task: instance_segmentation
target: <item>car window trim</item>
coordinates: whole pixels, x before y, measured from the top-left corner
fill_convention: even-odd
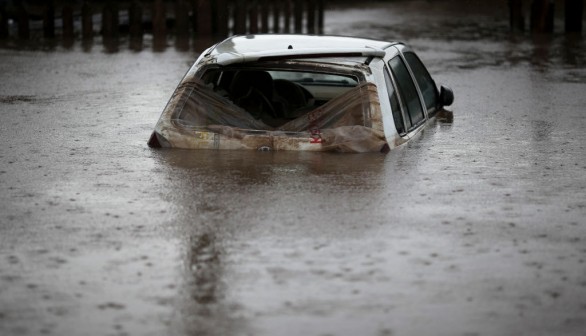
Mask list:
[[[398,134],[403,137],[407,135],[411,128],[408,128],[406,122],[405,107],[402,96],[399,91],[397,86],[396,81],[390,68],[390,67],[386,61],[384,65],[384,70],[391,80],[391,85],[393,85],[393,90],[395,90],[397,99],[399,103],[400,107],[399,113],[401,114],[401,118],[403,125],[403,133]],[[387,89],[387,97],[388,95],[388,87]],[[390,113],[393,113],[392,109]],[[390,100],[388,97],[389,101],[390,104]]]
[[[437,110],[437,106],[434,106],[428,109],[420,87],[415,76],[414,72],[413,72],[409,63],[404,55],[405,53],[409,53],[415,56],[415,57],[420,63],[427,74],[437,91],[437,86],[434,80],[429,71],[425,66],[419,57],[415,52],[409,50],[404,52],[400,52],[407,65],[411,75],[417,85],[416,86],[421,99],[423,104],[424,109],[426,112],[426,119],[430,118]],[[440,99],[439,98],[436,92],[436,99]],[[437,101],[436,104],[437,105]]]
[[[408,71],[412,81],[415,85],[416,90],[418,94],[421,107],[424,112],[424,121],[428,120],[429,118],[428,112],[423,96],[413,72],[406,58],[402,49],[395,45],[395,49],[398,51],[398,55],[400,56]],[[416,124],[419,125],[423,122],[420,122]],[[407,52],[413,52],[408,50]]]
[[[427,110],[426,112],[425,104],[423,104],[422,96],[418,86],[414,80],[413,74],[406,61],[401,51],[397,49],[398,54],[390,58],[385,62],[389,69],[391,73],[391,77],[398,92],[402,92],[403,89],[399,90],[400,87],[396,84],[397,82],[392,71],[392,67],[390,66],[389,62],[399,56],[403,64],[407,69],[409,73],[411,79],[414,84],[416,91],[418,95],[421,109],[423,112],[424,118],[418,122],[410,126],[412,127],[407,128],[407,133],[411,132],[417,128],[425,124],[428,119]],[[398,95],[400,99],[399,100],[404,111],[406,110],[406,106],[402,100],[401,94]],[[410,121],[412,116],[409,116]]]

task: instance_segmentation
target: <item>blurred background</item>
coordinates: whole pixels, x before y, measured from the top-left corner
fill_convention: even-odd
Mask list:
[[[122,40],[128,40],[131,49],[139,50],[150,44],[157,50],[166,47],[166,39],[173,38],[178,48],[197,50],[210,41],[214,41],[236,34],[275,33],[294,33],[317,34],[325,32],[325,8],[347,7],[366,8],[388,3],[406,2],[400,0],[374,1],[358,6],[353,1],[318,0],[314,1],[302,0],[178,0],[174,1],[154,0],[110,1],[106,0],[1,0],[0,5],[0,40],[3,45],[11,45],[17,42],[29,41],[58,44],[66,48],[73,47],[74,41],[83,40],[86,45],[93,39],[99,37],[104,44],[112,48]],[[469,10],[482,10],[485,14],[494,16],[493,29],[503,29],[505,24],[509,31],[517,32],[550,33],[556,32],[578,33],[582,32],[583,12],[583,0],[515,0],[481,1],[469,0],[465,1],[451,1],[460,5],[450,7],[445,16],[456,19],[467,15]],[[426,1],[419,9],[424,13],[440,3],[447,3],[440,1]]]

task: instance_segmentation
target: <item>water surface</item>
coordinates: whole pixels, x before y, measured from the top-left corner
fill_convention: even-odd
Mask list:
[[[145,144],[170,94],[197,55],[196,46],[178,48],[174,42],[154,53],[147,39],[143,49],[135,52],[122,40],[114,52],[96,39],[90,49],[77,44],[68,48],[9,47],[0,50],[0,245],[0,334],[5,335],[167,335],[580,335],[586,327],[586,210],[585,59],[583,36],[509,34],[504,8],[465,1],[443,2],[413,1],[371,5],[375,8],[335,7],[326,12],[326,32],[407,41],[419,54],[437,80],[455,89],[454,121],[434,123],[411,143],[386,155],[364,154],[187,151],[149,149]]]

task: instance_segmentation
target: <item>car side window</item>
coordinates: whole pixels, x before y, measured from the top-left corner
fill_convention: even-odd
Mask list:
[[[385,69],[384,73],[387,90],[388,95],[390,102],[392,113],[394,119],[394,123],[398,133],[402,134],[406,133],[403,115],[400,103],[398,99],[396,90],[395,89],[391,78],[388,70]],[[406,126],[410,128],[410,125]]]
[[[416,79],[418,85],[422,94],[428,111],[435,110],[437,103],[438,95],[435,83],[427,70],[423,64],[420,60],[414,53],[410,52],[406,52],[404,55]]]
[[[397,56],[389,61],[389,64],[393,75],[397,82],[398,92],[406,110],[406,117],[408,118],[408,122],[412,127],[417,125],[424,120],[425,117],[423,109],[416,87],[404,62],[401,57]]]

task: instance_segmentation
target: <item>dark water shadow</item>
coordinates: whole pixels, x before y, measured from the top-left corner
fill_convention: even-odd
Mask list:
[[[75,44],[75,39],[73,38],[63,38],[61,41],[61,43],[62,47],[66,50],[71,50],[74,48]]]
[[[104,50],[104,52],[109,54],[112,53],[116,53],[120,51],[120,39],[117,37],[105,37],[102,39],[102,43]]]
[[[163,52],[167,49],[168,45],[168,41],[165,35],[154,35],[152,41],[152,51],[155,52]]]
[[[10,38],[6,39],[0,39],[0,49],[14,50],[27,51],[37,51],[52,52],[57,50],[61,46],[61,42],[57,39],[46,39],[34,38],[27,40],[20,39],[14,38]]]
[[[136,37],[130,37],[128,41],[129,45],[129,49],[133,51],[138,52],[142,51],[144,47],[143,44],[143,38],[141,34],[140,36]]]
[[[195,51],[200,53],[202,52],[211,46],[216,42],[219,41],[212,36],[203,36],[199,37],[194,38],[194,44],[193,46]]]
[[[561,54],[560,56],[563,63],[564,64],[583,67],[586,66],[586,57],[585,38],[583,35],[576,33],[565,34],[561,42]]]
[[[81,45],[82,51],[88,53],[92,51],[95,45],[94,38],[86,38],[81,41]]]
[[[186,36],[178,36],[175,38],[174,45],[176,50],[182,52],[186,52],[190,50],[190,38]]]
[[[219,41],[217,38],[211,37],[193,39],[187,36],[177,37],[167,37],[153,38],[149,35],[137,37],[123,37],[119,36],[109,37],[104,37],[100,36],[81,39],[40,39],[34,40],[10,39],[0,39],[0,49],[27,51],[44,51],[48,52],[63,51],[72,51],[79,50],[88,53],[99,50],[106,54],[113,54],[126,51],[141,52],[147,50],[157,53],[166,52],[169,48],[173,48],[179,52],[190,52],[194,50],[199,53]]]

